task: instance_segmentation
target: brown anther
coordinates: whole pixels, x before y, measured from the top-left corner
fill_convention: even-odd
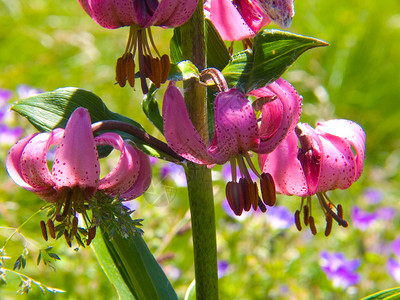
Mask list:
[[[61,214],[57,214],[55,217],[55,219],[57,222],[61,222],[66,218],[61,215]]]
[[[71,192],[69,193],[68,194],[66,200],[64,204],[64,209],[62,215],[63,218],[65,218],[68,214],[70,210],[72,201],[72,196]]]
[[[242,214],[244,206],[243,192],[239,183],[230,181],[232,182],[227,182],[226,191],[226,196],[229,204],[234,213],[238,216]]]
[[[132,53],[128,53],[128,54],[126,57],[126,78],[128,81],[129,85],[133,88],[135,83],[135,64],[134,59]]]
[[[158,57],[156,58],[152,58],[151,61],[151,76],[149,76],[149,77],[153,83],[154,83],[157,88],[160,88],[161,84],[162,70],[161,62],[159,58]]]
[[[41,232],[42,230],[42,235],[45,241],[48,241],[48,238],[46,226],[45,222],[42,219],[40,222]]]
[[[265,206],[260,197],[258,197],[258,206],[263,213],[265,213],[267,210],[266,206]]]
[[[48,219],[47,223],[47,227],[48,227],[51,238],[55,239],[56,235],[55,234],[55,229],[53,221],[50,219]]]
[[[71,240],[70,242],[70,237],[67,230],[65,228],[64,232],[64,236],[66,241],[70,248],[72,247]]]
[[[96,226],[93,226],[89,228],[88,232],[88,236],[86,242],[87,246],[89,246],[91,242],[95,237],[96,233]]]
[[[343,208],[341,204],[338,204],[337,207],[337,213],[340,218],[343,219]]]
[[[259,195],[257,183],[255,182],[251,182],[253,183],[249,184],[249,190],[251,190],[251,196],[250,194],[251,200],[251,202],[254,210],[256,210],[259,205],[258,200],[259,202],[260,197]]]
[[[315,226],[314,218],[311,216],[310,215],[308,222],[309,222],[309,226],[311,231],[313,235],[316,235],[317,234],[317,230]]]
[[[342,220],[342,222],[338,224],[341,226],[345,228],[347,228],[349,225],[347,221],[346,220]]]
[[[152,72],[151,65],[151,60],[152,58],[148,55],[143,55],[144,67],[145,75],[149,78],[151,79],[151,70]]]
[[[332,230],[332,222],[333,224],[332,220],[333,220],[332,216],[328,215],[326,217],[326,221],[325,236],[329,236]]]
[[[294,214],[296,229],[297,227],[298,231],[301,231],[302,229],[300,218],[300,211],[298,210],[296,210],[295,215]]]
[[[168,55],[164,54],[161,58],[161,68],[162,70],[161,83],[165,83],[167,80],[169,76],[170,68],[171,67],[169,57]]]
[[[250,195],[252,189],[251,187],[245,178],[240,178],[239,181],[240,188],[242,192],[244,201],[243,207],[245,211],[249,211],[251,207],[252,203],[252,199]]]
[[[72,236],[76,236],[77,235],[78,223],[78,219],[75,215],[72,222]]]
[[[122,57],[121,57],[117,59],[116,68],[116,78],[115,78],[120,87],[124,87],[126,84],[126,61],[123,55]]]
[[[304,222],[305,226],[308,226],[309,210],[309,208],[306,204],[303,209],[304,209],[303,213],[304,217]]]
[[[261,176],[260,183],[262,198],[264,203],[269,206],[274,206],[276,202],[276,193],[274,181],[272,176],[268,173],[262,173]]]

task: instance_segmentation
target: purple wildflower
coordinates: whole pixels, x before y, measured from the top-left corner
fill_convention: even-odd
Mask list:
[[[4,124],[0,124],[0,144],[2,144],[11,145],[16,143],[23,133],[23,129],[22,127],[18,127],[12,128]]]
[[[372,213],[364,211],[359,207],[358,206],[354,206],[351,212],[351,217],[355,228],[358,228],[363,231],[367,230],[372,224],[374,222],[378,219],[378,214],[375,212]]]
[[[400,283],[400,265],[399,261],[394,258],[389,258],[387,262],[387,266],[389,274],[398,282]]]
[[[280,206],[274,205],[276,206],[270,207],[268,208],[266,216],[267,217],[267,221],[273,229],[286,229],[290,227],[294,222],[293,218],[293,214],[289,211],[289,209],[284,206]]]
[[[170,163],[167,163],[162,167],[160,171],[160,175],[162,179],[171,178],[169,179],[173,180],[177,187],[186,187],[187,185],[185,173],[183,167],[174,163],[168,162]]]
[[[345,289],[350,286],[358,284],[360,280],[360,276],[354,271],[359,268],[360,264],[360,259],[347,260],[343,253],[338,252],[334,253],[331,253],[327,251],[322,251],[320,254],[320,266],[327,276],[329,280],[331,280],[334,287],[339,287]]]
[[[363,193],[365,198],[366,198],[367,202],[371,204],[375,204],[380,203],[383,198],[383,194],[380,190],[373,188],[366,188]]]
[[[218,261],[218,278],[220,278],[224,276],[228,273],[229,269],[229,263],[227,261],[221,260],[222,261]]]
[[[19,98],[22,99],[37,95],[38,94],[43,93],[44,91],[40,89],[37,89],[25,84],[20,84],[19,86],[18,84],[16,91]]]
[[[380,220],[385,220],[383,221],[389,222],[393,219],[396,214],[396,210],[392,207],[380,207],[376,212],[377,215]]]

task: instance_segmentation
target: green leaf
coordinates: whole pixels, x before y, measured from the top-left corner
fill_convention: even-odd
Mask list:
[[[222,74],[223,74],[227,82],[230,87],[239,85],[238,84],[246,81],[253,66],[253,62],[254,58],[252,53],[248,50],[244,50],[236,53],[233,55],[231,60],[227,66],[222,70]]]
[[[110,255],[113,261],[113,267],[108,259],[106,266],[107,270],[112,267],[117,269],[126,286],[135,297],[138,300],[152,299],[156,300],[161,299],[178,299],[174,290],[160,266],[148,248],[142,237],[139,233],[131,235],[127,238],[123,238],[118,233],[114,233],[111,241],[108,233],[102,230],[102,238],[109,254],[103,253],[98,255],[105,256]],[[94,246],[96,250],[98,246],[96,242]],[[122,297],[121,299],[126,299]]]
[[[96,236],[92,242],[91,247],[102,269],[111,283],[115,288],[120,299],[125,299],[129,300],[131,299],[135,299],[134,294],[137,298],[137,296],[134,291],[131,291],[126,284],[123,278],[115,264],[104,242],[102,237]]]
[[[220,70],[224,69],[229,62],[231,57],[230,56],[227,48],[224,42],[220,36],[218,32],[212,23],[210,19],[205,19],[206,48],[207,52],[207,67],[211,67],[216,68]]]
[[[186,292],[184,300],[196,300],[196,287],[195,280],[193,280],[189,286]]]
[[[163,133],[163,120],[160,111],[158,103],[155,97],[157,90],[156,86],[152,83],[149,89],[149,92],[144,96],[142,104],[142,108],[147,117],[160,132]]]
[[[378,292],[363,298],[360,300],[395,300],[400,299],[400,287],[396,287],[396,288],[389,289],[381,291]]]
[[[192,78],[198,78],[199,76],[199,72],[196,66],[190,61],[186,60],[187,61],[182,61],[177,64],[171,64],[171,68],[169,74],[168,80],[173,81],[179,81],[186,80]]]
[[[295,61],[301,54],[310,49],[316,47],[329,45],[326,42],[313,38],[278,30],[263,30],[256,35],[253,44],[253,53],[243,51],[233,56],[232,60],[223,71],[224,76],[230,86],[235,86],[247,93],[252,90],[260,88],[272,82],[280,77]]]
[[[182,61],[182,57],[181,40],[181,36],[180,27],[176,27],[174,30],[174,32],[173,36],[170,41],[170,58],[172,63],[176,64],[181,61]]]
[[[72,112],[78,107],[83,107],[87,108],[91,116],[92,123],[105,120],[115,120],[125,122],[137,127],[144,131],[143,127],[138,123],[131,119],[119,114],[110,111],[99,97],[92,92],[82,89],[71,87],[57,89],[54,91],[44,93],[18,101],[12,108],[21,115],[27,118],[30,123],[40,131],[50,131],[58,127],[64,128]],[[142,141],[131,135],[120,131],[115,131],[125,139],[129,139],[135,142],[136,146],[147,154],[157,157],[165,157],[165,155],[154,149],[142,143]],[[112,148],[103,146],[98,148],[100,157],[108,155]]]

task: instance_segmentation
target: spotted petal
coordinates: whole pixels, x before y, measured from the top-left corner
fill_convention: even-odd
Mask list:
[[[104,191],[111,196],[115,196],[123,193],[129,189],[135,182],[139,174],[140,162],[138,154],[134,148],[122,139],[122,137],[115,133],[109,132],[101,135],[95,138],[96,145],[108,145],[121,152],[120,158],[117,164],[113,170],[103,178],[100,180],[99,189]]]
[[[356,161],[349,145],[345,140],[337,136],[328,134],[318,135],[322,143],[323,151],[321,161],[321,168],[317,192],[324,192],[338,188],[343,189],[349,188],[355,180],[356,172]]]
[[[209,0],[206,4],[206,8],[208,12],[208,15],[214,25],[217,29],[223,40],[234,41],[252,37],[256,35],[259,30],[264,26],[270,23],[270,21],[268,17],[260,12],[259,8],[249,1],[242,0],[235,4],[230,0]]]
[[[356,181],[360,176],[363,170],[363,164],[365,157],[365,140],[366,138],[365,133],[359,125],[352,121],[339,119],[335,119],[324,122],[318,122],[315,130],[321,134],[328,133],[340,137],[350,143],[354,149],[356,154],[356,173],[354,181]]]
[[[124,200],[131,200],[136,198],[143,194],[148,188],[151,182],[152,172],[150,160],[148,156],[141,151],[136,149],[137,154],[140,162],[140,168],[138,172],[139,175],[133,185],[126,191],[120,195]]]
[[[219,164],[224,163],[232,156],[247,152],[247,151],[258,148],[259,138],[259,131],[255,113],[251,104],[242,92],[233,88],[227,91],[219,93],[216,98],[215,103],[215,132],[214,139],[210,148],[210,152]]]
[[[161,1],[149,0],[134,1],[130,0],[78,0],[83,8],[95,22],[104,27],[110,29],[137,24],[140,28],[146,28],[153,25],[171,27],[179,26],[187,21],[195,10],[198,0],[165,0]]]
[[[6,168],[11,178],[20,186],[35,193],[44,200],[52,202],[56,200],[56,192],[53,188],[54,184],[50,173],[47,166],[47,153],[50,146],[58,143],[63,133],[64,129],[57,129],[50,133],[33,134],[24,138],[11,148],[6,160]]]
[[[262,106],[262,112],[260,128],[261,141],[258,149],[256,152],[264,154],[273,151],[276,147],[287,135],[291,133],[298,122],[300,117],[301,111],[302,98],[293,87],[290,83],[281,78],[279,78],[274,82],[263,88],[252,91],[250,94],[259,98],[270,97],[274,94],[277,98],[267,103]]]
[[[98,187],[99,181],[100,169],[97,150],[91,128],[91,124],[89,112],[84,108],[80,107],[73,112],[67,124],[62,138],[56,152],[52,170],[53,177],[57,190],[65,187],[74,188],[72,187],[88,188],[93,191]]]
[[[297,158],[298,150],[298,140],[296,134],[293,132],[278,145],[274,151],[269,154],[259,155],[259,160],[263,173],[270,173],[274,180],[277,192],[287,195],[308,196],[309,192],[308,185],[300,162]]]
[[[165,93],[163,103],[164,135],[170,147],[177,153],[183,157],[193,162],[200,164],[213,164],[213,158],[209,155],[204,141],[199,134],[190,119],[183,96],[173,82],[171,82],[168,87]]]

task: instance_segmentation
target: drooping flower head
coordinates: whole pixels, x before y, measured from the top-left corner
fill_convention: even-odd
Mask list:
[[[269,24],[271,20],[278,24],[281,28],[286,28],[290,26],[294,11],[293,0],[280,0],[276,1],[264,0],[207,0],[205,4],[205,14],[212,22],[218,31],[223,40],[232,41],[237,41],[254,37],[261,28]]]
[[[154,44],[150,29],[151,26],[174,27],[180,26],[187,21],[195,10],[198,0],[143,0],[139,1],[125,0],[78,0],[84,9],[94,21],[103,27],[113,29],[126,26],[130,26],[130,31],[127,45],[124,54],[118,59],[116,69],[116,80],[121,87],[125,86],[127,80],[132,87],[134,86],[135,70],[134,56],[137,50],[139,57],[139,69],[141,73],[141,79],[142,89],[145,94],[148,91],[146,83],[145,76],[149,77],[157,87],[158,87],[167,80],[170,66],[168,55],[161,56],[157,50]],[[156,54],[156,58],[151,51],[151,44]]]
[[[316,194],[326,216],[327,226],[325,234],[330,235],[333,217],[341,226],[348,226],[347,222],[343,220],[343,211],[340,205],[336,206],[337,214],[332,211],[334,206],[325,192],[335,189],[347,189],[359,178],[362,172],[365,155],[365,133],[359,125],[351,121],[338,119],[318,123],[315,129],[307,124],[298,124],[295,130],[271,153],[259,156],[259,161],[263,172],[269,172],[275,180],[277,192],[287,195],[296,195],[302,197],[301,208],[295,214],[296,225],[301,231],[300,212],[304,211],[304,221],[305,225],[309,224],[312,232],[316,233],[313,217],[311,215],[311,196]],[[306,203],[303,211],[303,205],[306,198]]]
[[[94,231],[96,224],[87,216],[85,204],[89,203],[97,191],[112,197],[119,196],[121,200],[131,200],[141,195],[149,186],[151,179],[151,169],[149,159],[143,152],[134,148],[117,134],[110,132],[94,137],[91,128],[90,116],[87,110],[83,108],[77,108],[72,114],[64,130],[59,128],[47,133],[37,133],[29,135],[21,140],[11,148],[6,160],[6,168],[11,178],[20,186],[29,191],[34,192],[38,197],[55,205],[55,211],[47,222],[52,237],[54,238],[54,221],[60,222],[66,226],[67,233],[66,238],[73,236],[77,234],[77,213],[81,213],[87,225]],[[104,177],[100,179],[100,165],[96,147],[102,145],[108,145],[121,152],[120,160],[112,171]],[[51,146],[56,146],[57,148],[52,167],[48,169],[47,154]],[[41,224],[43,230],[45,229],[44,220]],[[87,243],[94,237],[89,235]]]
[[[163,108],[164,134],[169,146],[177,153],[190,161],[211,166],[215,164],[223,164],[230,160],[232,173],[232,181],[227,184],[226,191],[228,202],[236,215],[241,215],[243,210],[248,211],[252,206],[255,211],[258,207],[263,211],[267,210],[264,203],[271,206],[275,203],[275,187],[271,176],[267,173],[260,174],[253,165],[248,152],[253,151],[257,153],[267,153],[273,150],[286,135],[293,129],[299,118],[301,107],[301,98],[290,84],[282,79],[278,80],[257,92],[257,97],[264,97],[264,101],[259,101],[261,111],[260,126],[252,104],[240,90],[234,88],[220,92],[215,99],[214,115],[215,123],[215,132],[211,142],[208,146],[191,122],[183,97],[172,81],[168,87],[164,97]],[[251,178],[245,162],[260,179],[263,202],[259,196],[257,185]],[[241,175],[237,182],[236,165],[238,165]]]

